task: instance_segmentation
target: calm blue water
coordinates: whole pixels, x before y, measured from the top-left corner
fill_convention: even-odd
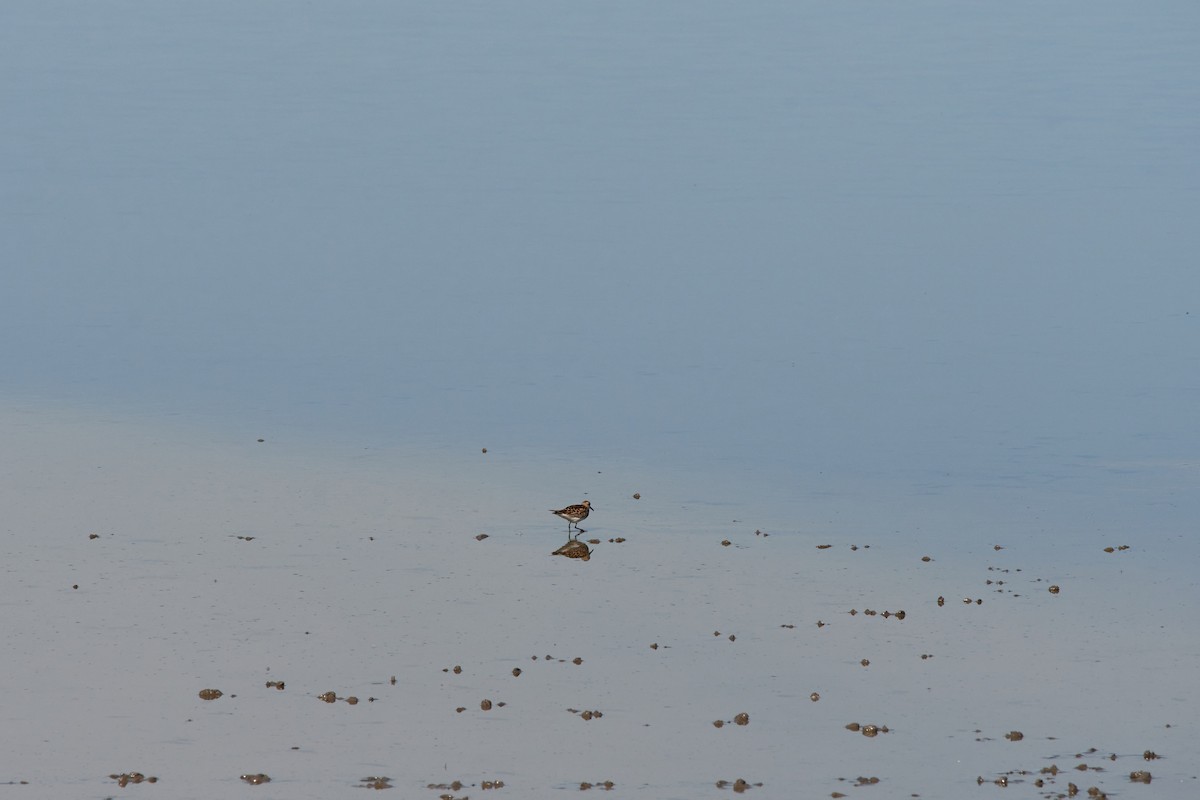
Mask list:
[[[904,492],[1012,486],[1103,497],[1117,486],[1196,488],[1200,389],[1200,160],[1200,6],[1168,1],[1149,9],[1118,3],[638,3],[51,3],[7,2],[0,11],[0,240],[4,241],[0,391],[12,403],[81,405],[269,434],[400,446],[526,448],[531,458],[631,458],[659,471],[704,470],[783,490],[833,474]],[[1191,524],[1194,500],[1164,525]]]
[[[885,794],[957,798],[1002,775],[1026,783],[1051,762],[1069,770],[1089,747],[1121,759],[1070,778],[1119,794],[1153,748],[1156,797],[1194,798],[1200,731],[1195,725],[1200,494],[1200,4],[1084,2],[327,2],[5,0],[0,3],[0,465],[3,632],[14,654],[0,743],[36,796],[61,797],[118,769],[157,771],[173,796],[229,796],[243,771],[267,770],[287,797],[330,797],[365,775],[390,774],[414,792],[434,781],[504,777],[522,797],[611,777],[628,797],[716,797],[716,779],[763,780],[762,798],[847,792],[856,775],[882,777]],[[544,509],[592,498],[597,554],[587,563],[550,557],[567,533]],[[312,698],[332,689],[382,701],[327,707]],[[874,741],[844,730],[851,720],[894,727]],[[907,608],[905,622],[846,611]],[[603,708],[606,719],[583,723],[565,708]],[[211,685],[229,696],[202,708],[196,691]],[[712,727],[745,710],[752,725]],[[484,714],[481,697],[513,702]]]

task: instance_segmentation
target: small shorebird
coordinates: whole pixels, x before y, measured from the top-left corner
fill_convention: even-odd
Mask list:
[[[568,531],[570,534],[571,525],[575,526],[578,532],[587,532],[578,528],[578,523],[585,519],[589,516],[591,505],[590,500],[585,500],[581,503],[568,506],[558,510],[549,510],[554,514],[568,521]]]

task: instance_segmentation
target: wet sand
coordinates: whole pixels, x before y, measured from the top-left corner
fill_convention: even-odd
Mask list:
[[[969,530],[970,510],[937,497],[883,497],[851,509],[845,498],[781,497],[773,507],[734,483],[724,495],[621,464],[561,458],[549,464],[479,446],[410,453],[305,445],[234,430],[220,435],[176,425],[27,409],[3,411],[4,610],[9,688],[0,733],[9,782],[26,782],[21,797],[106,796],[216,797],[245,792],[261,797],[323,798],[392,787],[403,797],[542,797],[583,789],[616,797],[956,797],[994,795],[1006,781],[1005,797],[1066,797],[1071,785],[1116,797],[1194,797],[1200,790],[1195,665],[1200,657],[1197,586],[1186,531],[1084,522],[1073,527],[1047,512],[1025,526],[984,516]],[[567,524],[545,510],[586,499],[596,507],[584,524],[589,559],[551,555],[567,542]],[[118,786],[134,772],[158,779],[154,786]]]

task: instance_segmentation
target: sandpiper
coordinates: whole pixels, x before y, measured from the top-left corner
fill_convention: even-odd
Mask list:
[[[585,500],[581,503],[568,506],[558,510],[549,510],[554,514],[568,521],[568,531],[570,534],[571,526],[574,525],[578,533],[585,532],[578,527],[578,523],[585,519],[589,516],[591,505],[590,500]]]

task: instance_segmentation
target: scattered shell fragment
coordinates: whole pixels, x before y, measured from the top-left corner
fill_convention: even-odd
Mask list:
[[[204,689],[199,692],[199,697],[204,700],[214,700],[223,696],[223,691],[216,689]]]
[[[732,781],[726,780],[718,780],[715,785],[720,789],[731,789],[735,793],[740,794],[745,792],[749,789],[763,786],[762,782],[751,783],[741,778]]]
[[[458,791],[463,788],[463,782],[456,780],[450,783],[434,784],[427,784],[427,788],[433,790],[443,790],[450,789],[448,790]]]
[[[110,774],[109,777],[114,780],[123,788],[131,783],[135,784],[139,784],[143,782],[155,784],[159,779],[154,776],[147,776],[139,772],[132,772],[130,773]]]
[[[256,774],[244,774],[240,776],[240,779],[252,785],[259,785],[271,781],[270,777],[262,773],[258,773]]]

